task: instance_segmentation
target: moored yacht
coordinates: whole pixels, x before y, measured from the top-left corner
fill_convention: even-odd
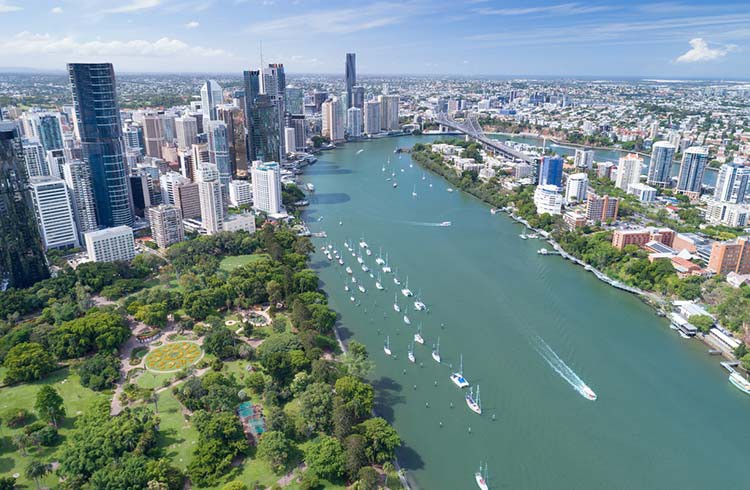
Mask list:
[[[387,274],[387,273],[391,273],[392,270],[388,263],[388,255],[386,252],[386,258],[384,264],[382,268],[383,272]]]
[[[360,254],[358,257],[357,255],[357,261],[359,264],[363,264],[364,260]]]
[[[451,375],[450,377],[453,383],[460,388],[464,388],[470,386],[470,384],[463,375],[463,368],[462,353],[460,359],[460,363],[459,370]]]
[[[482,490],[489,490],[488,484],[487,482],[488,478],[487,471],[487,467],[486,462],[483,471],[481,461],[479,469],[475,474],[475,480],[478,486]]]
[[[352,267],[347,266],[345,270],[347,274],[353,274],[353,272],[351,268]]]
[[[384,351],[386,355],[391,356],[392,353],[391,352],[390,345],[389,336],[386,337],[386,342],[384,346]]]
[[[361,268],[363,272],[368,272],[369,270],[370,269],[366,266],[368,265],[362,264]]]
[[[413,342],[409,345],[408,356],[408,360],[413,363],[415,363],[415,356],[413,350]]]
[[[393,307],[394,311],[399,312],[401,311],[397,301],[398,300],[397,293],[394,293],[394,302]]]
[[[381,246],[380,252],[378,256],[375,260],[376,264],[381,265],[385,264],[385,260],[383,260],[382,255],[382,248]]]
[[[414,335],[414,341],[420,344],[424,345],[425,341],[421,334],[422,327],[420,323],[417,331]]]
[[[426,306],[420,299],[421,294],[422,293],[418,294],[417,298],[414,302],[414,306],[416,311],[422,311],[426,310]]]
[[[384,288],[381,283],[380,280],[380,275],[379,273],[375,284],[375,285],[378,290],[383,290]]]
[[[729,377],[729,381],[737,388],[741,391],[747,394],[750,394],[750,382],[739,373],[736,371],[732,371]]]
[[[404,313],[403,318],[404,323],[408,325],[410,325],[411,324],[410,320],[408,316],[408,306],[407,306]]]
[[[409,289],[408,284],[408,275],[407,277],[405,285],[405,286],[401,291],[404,296],[407,297],[413,296],[413,294],[411,290]]]
[[[363,293],[366,293],[366,291],[365,287],[361,284],[359,284],[358,287],[359,291]]]
[[[470,387],[469,393],[466,394],[465,399],[468,407],[474,412],[480,415],[482,414],[481,402],[479,390],[479,385],[477,385],[476,398],[475,399],[473,391]]]
[[[434,350],[432,352],[432,357],[437,363],[441,363],[441,358],[439,350],[440,342],[440,338],[438,337],[436,346]]]

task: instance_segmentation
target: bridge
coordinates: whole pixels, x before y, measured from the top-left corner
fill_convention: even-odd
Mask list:
[[[536,163],[536,157],[531,156],[517,150],[499,141],[486,136],[477,119],[476,114],[469,114],[463,124],[456,121],[451,117],[445,113],[440,112],[435,118],[435,122],[440,125],[467,135],[470,138],[477,141],[487,149],[506,158],[513,160],[519,160],[531,164]]]

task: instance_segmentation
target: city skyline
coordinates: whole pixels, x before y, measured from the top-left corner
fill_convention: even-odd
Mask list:
[[[729,1],[717,5],[704,0],[652,3],[636,1],[626,7],[612,2],[533,2],[467,0],[461,3],[412,1],[399,3],[369,2],[356,7],[348,2],[310,3],[258,0],[122,0],[105,4],[93,0],[75,1],[1,0],[0,23],[8,35],[1,43],[0,67],[7,69],[63,70],[63,62],[111,61],[120,72],[237,72],[260,63],[262,42],[264,59],[282,62],[290,73],[342,73],[346,52],[357,52],[359,74],[451,74],[497,76],[580,76],[709,78],[750,78],[746,46],[750,31],[744,27],[750,18],[750,5]]]

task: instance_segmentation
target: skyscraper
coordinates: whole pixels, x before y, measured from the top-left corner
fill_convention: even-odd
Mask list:
[[[100,227],[109,227],[132,224],[133,218],[128,188],[127,169],[123,152],[122,132],[113,66],[108,63],[98,64],[68,63],[68,69],[75,110],[77,131],[83,147],[85,157],[89,164],[96,207],[97,221]]]
[[[356,85],[352,87],[351,106],[356,107],[364,111],[365,93],[364,87]]]
[[[203,180],[198,184],[199,188],[201,215],[202,225],[210,236],[223,230],[224,208],[224,203],[221,184],[218,180],[218,171],[213,171],[211,176],[211,180]],[[216,167],[210,164],[204,164],[203,167],[211,166]],[[208,179],[208,175],[203,178]]]
[[[223,88],[214,80],[207,80],[200,90],[201,102],[201,107],[204,117],[204,121],[214,120],[217,118],[216,111],[216,106],[223,103]]]
[[[358,138],[362,136],[362,112],[359,108],[355,107],[350,107],[347,111],[347,122],[346,127],[348,132],[351,137]]]
[[[52,176],[42,176],[30,178],[30,187],[43,243],[46,249],[75,247],[79,245],[78,235],[74,220],[74,215],[68,190],[63,180]]]
[[[341,101],[336,97],[332,97],[322,104],[322,135],[329,138],[333,142],[343,141],[345,137],[344,132],[344,124],[343,115],[341,111]]]
[[[281,149],[278,107],[277,103],[269,95],[260,93],[260,71],[244,71],[245,102],[246,106],[245,110],[247,141],[247,161],[277,161],[281,158],[279,153]],[[274,85],[269,81],[270,86]]]
[[[58,149],[62,149],[64,147],[63,143],[60,119],[58,114],[50,113],[44,113],[37,116],[37,121],[38,127],[37,129],[39,140],[44,148],[45,152]]]
[[[301,114],[293,114],[286,116],[288,117],[287,126],[295,129],[295,142],[296,144],[295,151],[304,151],[306,147],[306,123],[305,116]]]
[[[350,108],[352,107],[353,95],[352,90],[356,83],[356,53],[346,53],[345,77],[345,81],[347,96],[347,104],[346,109]]]
[[[750,167],[744,165],[739,163],[728,163],[721,166],[718,173],[714,195],[714,199],[723,202],[738,204],[744,203],[750,200]]]
[[[628,192],[630,185],[639,183],[640,179],[641,171],[643,164],[643,159],[635,154],[629,154],[624,157],[620,157],[619,161],[615,186]]]
[[[304,114],[304,94],[302,88],[291,85],[286,87],[285,102],[286,112],[290,114]]]
[[[43,146],[39,143],[35,141],[23,141],[23,153],[27,171],[29,177],[44,176],[50,175],[50,171]]]
[[[270,99],[271,103],[275,105],[275,115],[277,119],[275,126],[276,134],[273,141],[278,145],[278,149],[274,151],[276,158],[273,158],[274,161],[281,161],[283,157],[285,160],[286,151],[284,147],[284,127],[286,78],[283,64],[278,64],[274,63],[262,68],[262,77],[261,92],[267,95]]]
[[[184,116],[175,119],[175,129],[178,148],[182,150],[188,149],[195,141],[197,134],[198,134],[197,121],[194,117],[188,116]]]
[[[376,134],[381,132],[382,123],[381,120],[381,104],[374,100],[364,102],[364,111],[363,118],[364,122],[363,129],[364,133],[371,135]]]
[[[282,213],[282,201],[280,171],[278,163],[274,162],[269,162],[265,163],[257,161],[253,163],[251,174],[253,189],[253,208],[271,215],[277,215]]]
[[[48,271],[42,248],[42,243],[34,213],[27,175],[22,156],[22,145],[15,122],[0,122],[0,290],[10,287],[21,288],[27,287],[48,276]]]
[[[148,216],[151,227],[152,237],[160,248],[166,248],[173,244],[184,240],[184,227],[182,221],[182,214],[179,208],[173,205],[163,204],[148,209]]]
[[[576,149],[575,154],[574,160],[576,168],[585,168],[589,170],[593,168],[594,160],[594,150]]]
[[[145,151],[146,155],[158,158],[162,158],[162,147],[165,142],[162,119],[159,115],[153,114],[146,114],[143,119],[143,133],[145,141]]]
[[[79,241],[84,233],[98,229],[97,228],[95,202],[92,187],[89,164],[81,160],[73,160],[65,163],[63,169],[64,179],[68,188],[72,203],[74,215],[79,235]]]
[[[680,167],[676,189],[679,192],[692,195],[697,197],[700,194],[703,177],[708,160],[708,149],[701,147],[691,147],[685,150]]]
[[[553,185],[561,188],[563,169],[563,159],[560,157],[553,157],[545,156],[540,165],[538,180],[538,185],[542,186],[549,185]]]
[[[217,166],[219,174],[219,181],[224,186],[228,185],[232,176],[232,166],[230,158],[227,126],[223,121],[209,121],[207,128],[209,151],[209,161]]]
[[[565,200],[568,202],[580,201],[584,201],[587,195],[588,177],[586,173],[577,173],[569,175],[566,184]]]
[[[671,169],[674,158],[675,151],[675,147],[668,142],[664,141],[655,142],[652,148],[652,152],[647,177],[647,184],[659,187],[668,187],[671,179]]]
[[[381,95],[377,97],[380,104],[381,118],[381,129],[385,131],[394,131],[400,128],[399,117],[399,104],[400,100],[398,95]]]

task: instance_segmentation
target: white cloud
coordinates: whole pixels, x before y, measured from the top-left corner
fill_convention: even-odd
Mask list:
[[[196,28],[200,26],[200,23],[197,21],[191,21],[185,24],[186,29],[187,28],[192,29]]]
[[[107,13],[125,13],[136,12],[142,10],[151,9],[161,4],[161,0],[129,0],[128,2],[118,7],[107,9],[102,12]]]
[[[696,63],[717,60],[726,56],[729,52],[734,51],[737,47],[734,45],[728,45],[718,46],[711,48],[703,38],[695,38],[689,41],[691,48],[687,52],[678,57],[675,61],[677,63]]]
[[[60,55],[79,57],[173,57],[179,56],[228,57],[232,55],[223,50],[189,45],[181,40],[164,37],[155,41],[150,41],[137,39],[126,41],[113,40],[109,41],[98,40],[94,41],[78,41],[71,37],[57,37],[47,34],[36,34],[28,32],[22,32],[12,37],[0,41],[0,49],[9,50],[17,54]]]
[[[482,15],[519,16],[535,14],[577,15],[599,12],[613,9],[612,7],[602,6],[586,6],[576,3],[565,3],[556,5],[507,8],[482,8],[476,9],[476,12]]]
[[[10,4],[7,4],[4,0],[0,0],[0,13],[16,12],[17,11],[23,10],[23,8],[22,7]]]
[[[50,10],[50,13],[55,14],[59,14],[63,13],[63,9],[60,7],[55,7]]]

